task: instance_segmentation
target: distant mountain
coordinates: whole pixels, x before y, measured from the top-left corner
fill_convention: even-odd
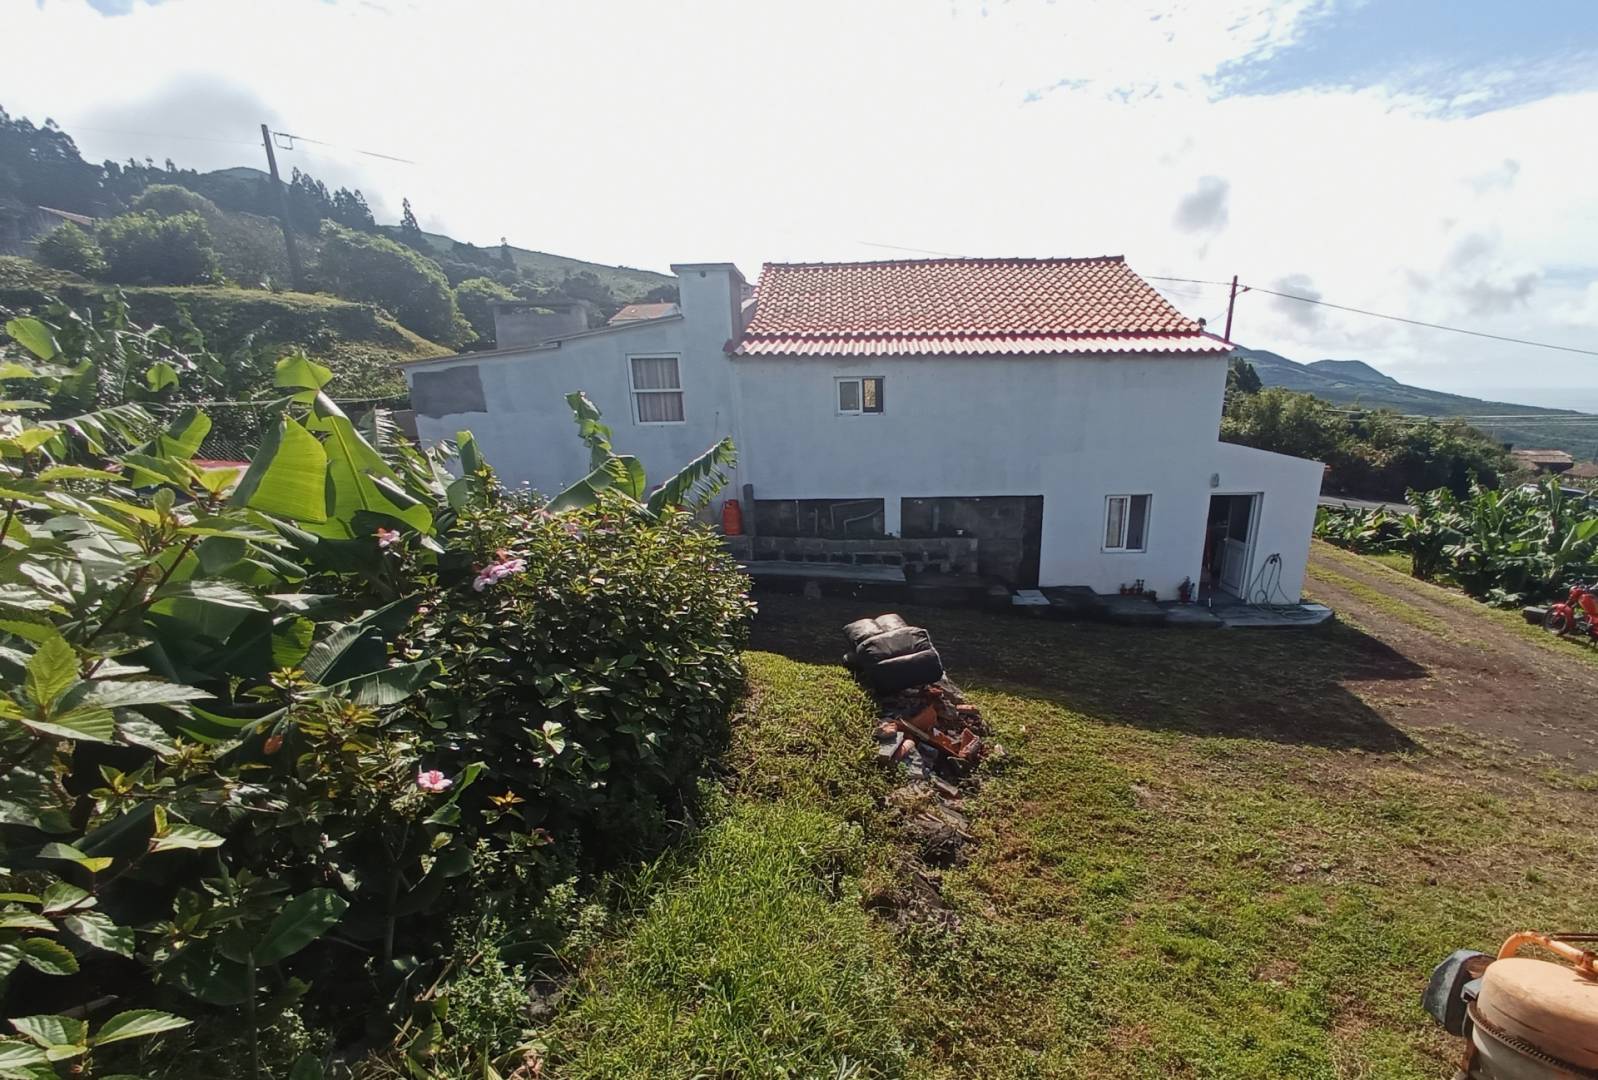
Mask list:
[[[1362,361],[1322,359],[1304,365],[1307,369],[1330,378],[1356,382],[1371,382],[1390,385],[1399,385],[1397,380],[1380,372]]]
[[[1430,390],[1402,383],[1361,361],[1323,359],[1308,363],[1296,362],[1271,351],[1239,347],[1236,354],[1252,363],[1263,384],[1304,392],[1334,403],[1392,410],[1404,414],[1443,417],[1496,417],[1491,420],[1471,419],[1470,423],[1495,439],[1519,448],[1549,448],[1566,450],[1579,459],[1598,460],[1598,421],[1588,419],[1589,414],[1488,400]],[[1558,423],[1563,416],[1574,420],[1570,423]]]

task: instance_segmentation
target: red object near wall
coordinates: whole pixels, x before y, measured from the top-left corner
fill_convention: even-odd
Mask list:
[[[743,534],[743,519],[740,505],[737,499],[725,499],[722,506],[722,526],[724,535],[731,536],[737,536]]]

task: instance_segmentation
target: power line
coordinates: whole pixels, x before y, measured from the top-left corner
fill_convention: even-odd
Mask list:
[[[290,150],[295,149],[292,142],[297,141],[344,150],[367,156],[410,165],[417,165],[416,161],[392,155],[355,148],[299,135],[283,132],[274,131],[273,136],[290,140],[288,145],[279,144],[283,149]]]
[[[1248,286],[1251,290],[1286,299],[1298,301],[1377,318],[1433,329],[1504,342],[1598,357],[1598,350],[1585,349],[1500,335],[1458,327],[1428,322],[1334,303],[1315,298],[1281,292],[1257,286]]]
[[[1259,286],[1240,283],[1240,291],[1253,291],[1285,299],[1328,307],[1334,309],[1426,328],[1439,330],[1487,339],[1590,356],[1598,356],[1598,351],[1525,339],[1414,319],[1331,302],[1318,298],[1283,292]],[[1149,280],[1175,282],[1209,286],[1230,287],[1230,282],[1170,276],[1145,275]]]

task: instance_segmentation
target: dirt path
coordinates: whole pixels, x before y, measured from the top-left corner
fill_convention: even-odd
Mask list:
[[[1312,550],[1306,592],[1333,607],[1340,617],[1378,638],[1427,672],[1427,678],[1406,683],[1348,680],[1346,685],[1398,725],[1415,728],[1449,728],[1491,744],[1508,744],[1529,757],[1549,756],[1562,769],[1583,772],[1598,770],[1598,664],[1557,643],[1532,640],[1466,598],[1409,577],[1384,565],[1317,542]]]

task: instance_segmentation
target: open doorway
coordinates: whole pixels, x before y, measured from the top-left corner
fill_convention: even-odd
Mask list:
[[[1252,549],[1260,494],[1213,495],[1211,499],[1206,532],[1202,585],[1210,590],[1246,600],[1252,557]]]

